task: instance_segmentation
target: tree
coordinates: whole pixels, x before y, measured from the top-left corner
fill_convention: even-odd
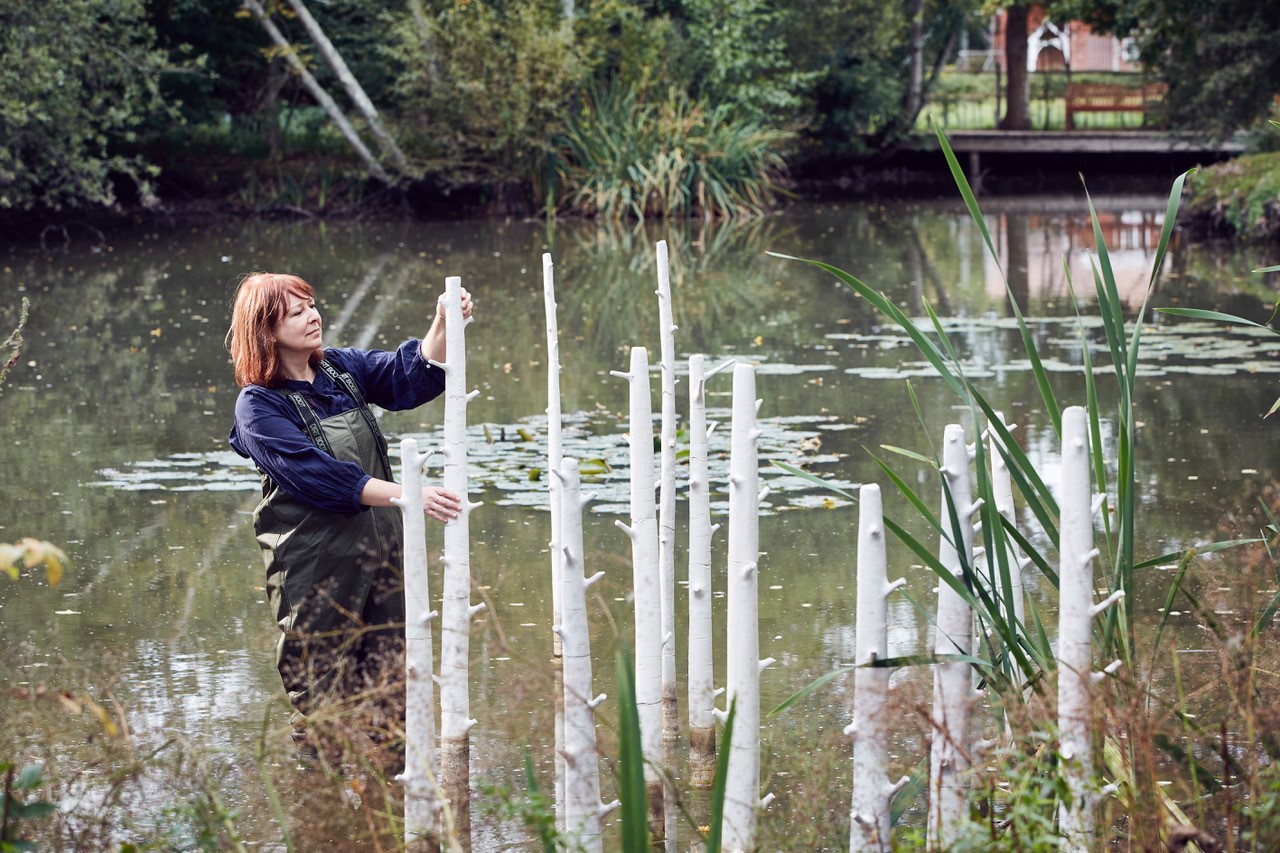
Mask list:
[[[1172,125],[1206,130],[1221,136],[1259,123],[1270,111],[1280,82],[1280,3],[1263,0],[1059,0],[1060,4],[1098,31],[1134,39],[1142,63],[1170,86],[1167,105]]]
[[[120,175],[132,182],[145,204],[154,201],[150,180],[156,172],[141,155],[125,153],[148,118],[165,110],[156,80],[167,64],[163,53],[154,48],[154,33],[146,22],[141,0],[11,0],[0,5],[0,207],[22,209],[112,205],[117,197],[113,180]]]
[[[1029,7],[1025,4],[1013,4],[1006,9],[1005,26],[1005,50],[1007,82],[1006,87],[1006,112],[1000,123],[1000,128],[1006,130],[1030,130],[1030,80],[1027,68],[1028,15]]]

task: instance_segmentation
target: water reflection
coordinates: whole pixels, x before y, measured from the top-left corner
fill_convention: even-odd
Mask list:
[[[248,223],[169,234],[140,233],[102,250],[8,257],[1,277],[5,302],[25,293],[33,302],[27,349],[0,401],[0,460],[6,483],[0,538],[31,535],[64,544],[76,565],[56,590],[31,577],[0,583],[0,642],[24,668],[6,672],[12,681],[37,683],[62,670],[44,665],[61,658],[117,674],[111,685],[139,732],[177,730],[235,755],[251,750],[265,719],[281,726],[285,712],[269,653],[273,637],[247,514],[255,502],[250,471],[236,482],[224,445],[236,393],[222,342],[231,290],[240,272],[258,268],[293,269],[317,284],[333,344],[386,347],[425,330],[445,275],[458,273],[477,299],[477,321],[468,329],[469,375],[481,392],[470,412],[475,424],[527,426],[536,439],[546,396],[540,253],[555,253],[563,351],[563,398],[592,456],[606,457],[621,483],[626,387],[607,376],[637,343],[658,352],[653,242],[670,243],[679,358],[696,351],[759,361],[762,416],[780,427],[775,450],[849,486],[881,476],[867,451],[888,443],[925,452],[946,423],[965,417],[903,339],[841,285],[808,266],[767,256],[766,251],[819,258],[855,273],[919,317],[927,303],[941,310],[969,374],[1020,425],[1014,435],[1051,481],[1058,450],[1009,320],[1002,277],[967,214],[952,204],[821,205],[746,225],[613,229],[590,223]],[[1259,417],[1274,397],[1270,340],[1247,331],[1155,319],[1146,341],[1138,404],[1142,554],[1154,554],[1204,540],[1222,510],[1280,470],[1277,452]],[[539,773],[549,768],[547,531],[531,469],[538,465],[538,443],[492,447],[513,462],[510,506],[494,484],[473,519],[473,570],[491,609],[475,630],[478,775],[519,786],[522,742],[529,741]],[[852,657],[854,516],[811,490],[762,521],[762,651],[785,662],[765,678],[766,706]],[[1063,256],[1088,308],[1092,287],[1083,199],[986,204],[990,232],[1011,288],[1054,369],[1051,380],[1065,402],[1082,401],[1078,329],[1068,300]],[[1179,237],[1159,280],[1154,301],[1262,313],[1266,287],[1246,271],[1269,262],[1256,254],[1188,244]],[[629,637],[628,544],[600,512],[586,530],[588,564],[608,573],[594,601],[599,689],[612,694],[610,657]],[[1097,199],[1126,304],[1140,304],[1164,213],[1162,200]],[[264,842],[274,839],[257,780],[239,773],[227,795]],[[890,605],[894,653],[923,649],[928,623],[903,599]],[[847,683],[808,704],[805,719],[835,732],[847,722]],[[381,418],[389,436],[431,435],[441,418],[439,405]],[[899,548],[890,558],[918,601],[931,602],[932,579]],[[765,725],[774,754],[782,755],[812,732],[792,723]],[[929,495],[937,489],[924,467],[895,459],[903,477]],[[1163,599],[1163,578],[1147,575],[1140,610],[1153,611]],[[185,468],[199,473],[176,489],[155,475]],[[0,757],[24,751],[20,734],[5,730]],[[919,426],[903,380],[910,377],[930,434]],[[725,409],[728,387],[712,380],[711,403]],[[912,733],[896,749],[905,765],[915,761]],[[134,490],[102,472],[138,472]],[[887,510],[911,523],[906,505],[887,496]],[[495,846],[519,830],[500,826],[491,837]],[[1097,322],[1085,317],[1085,334],[1098,346]],[[769,818],[784,838],[788,810]]]

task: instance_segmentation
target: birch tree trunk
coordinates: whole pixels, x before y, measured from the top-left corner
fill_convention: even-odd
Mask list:
[[[393,184],[393,180],[363,142],[343,111],[318,82],[298,57],[294,46],[279,30],[266,13],[260,0],[244,0],[244,6],[258,21],[273,43],[281,49],[281,54],[308,91],[331,119],[365,166],[370,175],[388,185]]]
[[[395,500],[403,515],[403,572],[406,602],[406,669],[405,770],[399,778],[405,786],[405,848],[410,851],[436,851],[440,849],[438,779],[436,744],[431,620],[437,615],[430,606],[421,474],[429,454],[420,454],[416,440],[407,437],[401,441],[401,466],[402,498]]]
[[[667,244],[660,240],[656,245],[657,263],[661,368],[661,404],[659,518],[659,563],[660,569],[663,646],[662,657],[662,689],[663,735],[667,744],[673,745],[679,736],[675,655],[675,541],[676,443],[677,423],[675,385],[674,323]]]
[[[546,327],[548,374],[547,382],[548,406],[546,412],[548,420],[548,472],[559,472],[562,459],[562,414],[560,396],[560,372],[557,311],[554,286],[554,268],[551,254],[543,253],[544,307]],[[565,715],[563,681],[562,639],[558,633],[553,632],[552,641],[553,665],[556,688],[554,726],[555,766],[555,804],[558,828],[564,829],[565,809]],[[562,532],[562,485],[560,476],[550,476],[548,480],[551,523],[551,571],[553,614],[553,625],[562,625],[562,576],[564,557]]]
[[[1099,553],[1093,546],[1093,515],[1086,410],[1073,405],[1062,412],[1062,444],[1059,547],[1060,614],[1058,648],[1058,700],[1060,751],[1071,800],[1059,805],[1059,824],[1064,840],[1064,849],[1076,853],[1088,853],[1093,847],[1095,831],[1095,811],[1098,795],[1093,778],[1093,750],[1091,702],[1092,670],[1092,619],[1123,596],[1123,590],[1118,590],[1097,606],[1093,600],[1093,564]]]
[[[934,700],[930,762],[929,810],[927,832],[929,851],[946,851],[954,843],[959,826],[967,815],[967,797],[974,742],[970,712],[976,697],[972,684],[971,664],[963,662],[934,663]],[[972,503],[968,454],[963,428],[956,424],[946,426],[943,449],[941,520],[946,532],[940,543],[939,561],[964,584],[964,567],[973,565],[973,537],[972,516],[980,505]],[[934,650],[937,655],[970,655],[972,646],[973,613],[967,602],[940,578],[938,585],[937,624]],[[950,521],[953,509],[958,518],[959,531],[954,530]]]
[[[470,847],[470,818],[469,731],[476,721],[469,714],[469,634],[472,619],[485,605],[472,606],[469,543],[469,514],[482,504],[468,500],[468,471],[466,437],[468,403],[479,391],[466,392],[465,326],[471,321],[462,317],[460,277],[446,278],[446,362],[431,362],[444,369],[446,377],[443,441],[444,468],[443,487],[459,497],[464,505],[458,517],[444,524],[444,582],[440,686],[441,690],[441,781],[444,795],[453,813],[456,834]]]
[[[887,657],[887,596],[906,582],[900,579],[891,584],[887,581],[887,555],[880,486],[869,484],[860,487],[857,568],[856,635],[854,713],[853,723],[846,731],[852,735],[854,760],[850,844],[850,853],[887,853],[891,850],[890,805],[893,795],[907,782],[907,776],[892,784],[887,775],[891,710],[889,702],[889,689],[892,669],[866,666]]]
[[[727,598],[728,619],[726,708],[735,707],[735,720],[730,742],[722,828],[723,849],[732,853],[754,851],[757,811],[769,801],[760,799],[760,716],[759,673],[774,660],[759,660],[758,613],[759,503],[763,496],[759,489],[757,412],[760,402],[755,397],[755,367],[738,363],[734,370],[731,439]],[[723,722],[725,713],[716,713]]]
[[[585,579],[582,516],[584,506],[593,496],[581,496],[577,459],[565,458],[553,478],[561,481],[563,490],[562,545],[563,564],[561,597],[564,618],[556,630],[563,643],[564,693],[562,700],[564,709],[565,809],[565,828],[573,849],[591,853],[602,852],[600,819],[617,803],[605,807],[601,802],[594,711],[605,698],[604,693],[593,698],[592,669],[585,589],[603,576],[602,572]]]
[[[645,762],[644,773],[648,792],[650,833],[655,840],[664,839],[666,831],[663,782],[659,769],[664,763],[662,728],[662,623],[658,553],[658,533],[655,498],[652,410],[647,352],[643,347],[631,347],[629,372],[612,371],[613,375],[628,379],[630,386],[630,480],[631,524],[615,522],[631,539],[635,622],[635,658],[636,702],[640,725],[642,754]]]
[[[287,0],[315,44],[320,54],[331,69],[360,113],[364,116],[382,151],[390,160],[396,171],[401,175],[410,175],[412,170],[405,156],[392,136],[383,126],[379,113],[334,46],[302,0]]]
[[[689,357],[690,414],[689,419],[689,538],[688,571],[689,613],[688,689],[691,785],[706,789],[713,785],[716,764],[715,693],[713,668],[711,538],[720,525],[711,525],[708,455],[708,439],[715,426],[707,427],[706,410],[704,356],[696,355]],[[724,362],[710,373],[718,372],[733,362]]]

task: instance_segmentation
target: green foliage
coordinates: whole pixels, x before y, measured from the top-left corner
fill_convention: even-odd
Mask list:
[[[672,88],[658,102],[645,101],[634,88],[592,88],[565,132],[558,175],[571,210],[610,219],[700,215],[709,217],[755,214],[769,207],[780,190],[779,181],[784,164],[780,151],[791,135],[744,116],[727,104],[712,107],[695,101],[682,91]]]
[[[394,85],[405,127],[400,137],[411,141],[414,151],[434,162],[446,180],[461,183],[474,180],[536,182],[542,173],[548,142],[560,129],[572,96],[586,79],[589,71],[571,29],[558,20],[558,4],[536,0],[473,0],[451,4],[425,19],[425,32],[411,16],[395,24],[388,52],[403,68]]]
[[[41,799],[29,799],[32,793],[44,784],[43,767],[38,764],[26,765],[19,773],[15,764],[0,761],[0,772],[5,776],[3,800],[0,804],[0,853],[17,853],[36,849],[35,844],[19,835],[22,824],[55,812],[57,805]]]
[[[0,207],[26,209],[40,205],[53,208],[110,205],[117,199],[112,179],[119,174],[132,180],[144,202],[150,199],[152,170],[142,158],[121,153],[121,147],[133,143],[145,118],[164,109],[155,78],[166,65],[163,54],[153,48],[153,34],[145,22],[143,0],[12,0],[0,6]]]
[[[1193,183],[1188,205],[1192,212],[1206,217],[1215,224],[1243,236],[1253,238],[1273,238],[1280,233],[1280,151],[1243,155],[1232,160],[1202,169]]]
[[[542,851],[551,853],[568,846],[568,839],[561,836],[556,824],[555,806],[539,788],[530,752],[527,743],[524,750],[524,773],[526,790],[522,795],[508,789],[480,784],[480,792],[490,801],[485,803],[484,810],[486,814],[502,818],[515,818],[526,828],[532,830]]]
[[[618,729],[620,755],[618,764],[620,812],[622,828],[622,848],[625,853],[649,853],[648,802],[638,709],[636,700],[634,667],[629,656],[620,650],[615,659],[618,689],[619,724]]]
[[[575,20],[575,31],[594,81],[602,85],[611,84],[644,92],[651,90],[662,91],[672,85],[685,86],[688,77],[679,61],[673,61],[673,56],[683,56],[689,49],[685,36],[672,18],[629,0],[600,0],[586,5],[585,13]]]
[[[779,34],[784,16],[777,5],[764,0],[685,0],[683,6],[690,45],[692,97],[711,104],[728,104],[752,118],[781,125],[787,115],[793,115],[801,104],[800,92],[812,84],[818,72],[802,72],[793,68],[787,55],[786,44]]]

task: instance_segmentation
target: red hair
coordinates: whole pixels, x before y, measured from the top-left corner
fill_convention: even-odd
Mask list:
[[[232,356],[236,383],[240,386],[257,385],[273,388],[282,387],[286,380],[276,344],[275,328],[287,311],[289,295],[311,300],[315,298],[312,286],[300,277],[290,274],[257,272],[246,275],[237,287],[231,325],[226,338],[226,345]],[[323,361],[323,349],[318,347],[309,359],[314,366]]]

